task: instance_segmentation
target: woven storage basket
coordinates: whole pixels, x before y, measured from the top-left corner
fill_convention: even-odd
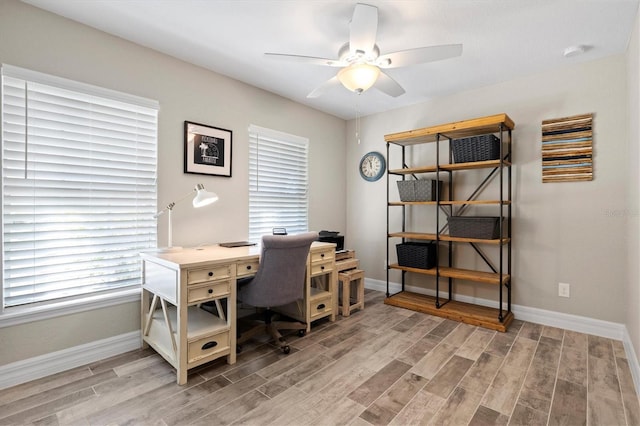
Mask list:
[[[415,186],[413,180],[401,180],[396,182],[398,189],[401,202],[402,201],[415,201]]]
[[[436,183],[438,183],[440,194],[442,194],[442,181],[430,180],[414,180],[415,192],[415,201],[436,201],[436,192],[437,190]]]
[[[500,223],[500,217],[475,216],[450,216],[448,219],[449,231],[449,235],[453,237],[473,238],[482,239],[494,239],[499,238],[500,232],[499,221]]]
[[[397,181],[398,190],[401,201],[436,201],[436,180],[419,179],[417,180],[407,180]],[[442,181],[438,181],[439,183],[440,192],[442,193]]]
[[[425,269],[430,269],[436,266],[436,243],[432,241],[433,242],[407,242],[396,245],[398,264],[401,266]]]
[[[486,135],[482,135],[459,139],[452,140],[452,148],[454,160],[455,163],[473,162],[478,161],[495,160],[500,158],[500,140],[494,134],[488,134]]]

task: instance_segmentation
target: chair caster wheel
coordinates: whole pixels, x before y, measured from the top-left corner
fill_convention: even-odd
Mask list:
[[[282,350],[284,354],[289,354],[291,350],[289,345],[285,345],[287,346],[282,347]]]
[[[237,344],[236,347],[236,354],[238,354],[242,352],[242,346]]]
[[[305,336],[306,332],[307,331],[303,329],[299,329],[301,330],[298,330],[298,336],[301,337]]]

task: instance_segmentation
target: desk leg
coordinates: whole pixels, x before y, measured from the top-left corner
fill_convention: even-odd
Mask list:
[[[303,309],[305,318],[306,328],[305,332],[310,334],[311,328],[311,311],[310,307],[311,293],[311,283],[312,279],[311,276],[311,272],[310,255],[307,264],[307,270],[305,274],[305,290],[304,305]]]
[[[142,287],[141,304],[141,348],[145,349],[149,347],[144,338],[145,335],[148,331],[150,319],[146,316],[150,311],[150,293]]]
[[[187,365],[187,353],[188,345],[186,337],[187,335],[187,307],[180,303],[180,306],[176,307],[178,312],[177,337],[178,342],[176,351],[177,363],[177,382],[180,386],[186,384],[188,372]]]
[[[176,335],[177,344],[176,357],[177,383],[180,385],[186,384],[188,373],[188,344],[187,340],[188,318],[187,291],[187,286],[182,284],[187,282],[187,270],[181,270],[179,279],[177,304],[176,308],[177,312],[177,326]]]
[[[336,318],[338,311],[338,290],[339,288],[337,280],[338,280],[338,274],[335,265],[329,277],[329,290],[332,295],[332,313],[330,317],[330,321],[334,322]]]
[[[227,323],[229,326],[229,334],[230,352],[227,358],[227,364],[235,364],[236,360],[237,332],[237,285],[232,285],[231,287],[230,296],[226,299],[227,307]]]

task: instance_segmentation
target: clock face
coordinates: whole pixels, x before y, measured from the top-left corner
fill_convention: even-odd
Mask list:
[[[375,181],[381,178],[385,171],[386,165],[384,157],[380,153],[376,152],[369,152],[363,156],[360,162],[359,170],[362,178],[368,181]]]

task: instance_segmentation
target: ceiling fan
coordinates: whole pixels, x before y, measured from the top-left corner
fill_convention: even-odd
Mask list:
[[[392,97],[401,96],[405,91],[400,84],[380,69],[396,68],[451,58],[462,55],[462,44],[451,44],[416,48],[389,53],[381,55],[380,50],[376,42],[376,36],[378,24],[378,11],[377,7],[357,2],[350,25],[350,39],[339,50],[337,59],[275,53],[264,53],[271,58],[279,59],[341,68],[335,76],[319,86],[306,96],[312,99],[323,94],[332,88],[341,84],[348,89],[359,94],[367,90],[372,86]]]

